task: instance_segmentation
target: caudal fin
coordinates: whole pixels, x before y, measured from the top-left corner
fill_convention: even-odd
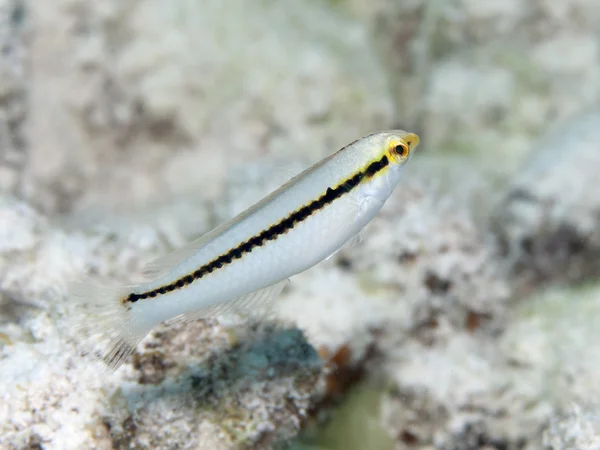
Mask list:
[[[101,285],[91,280],[73,282],[69,288],[69,298],[75,331],[83,338],[85,346],[90,348],[93,353],[104,362],[111,371],[117,369],[133,351],[137,345],[149,331],[151,327],[142,325],[132,312],[122,305],[121,299],[131,291],[131,287],[113,287]]]

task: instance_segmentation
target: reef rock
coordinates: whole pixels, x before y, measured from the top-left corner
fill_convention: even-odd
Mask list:
[[[322,389],[322,361],[297,328],[278,325],[268,321],[235,323],[234,327],[206,321],[158,327],[143,341],[126,364],[115,373],[105,373],[94,359],[81,353],[85,350],[73,329],[66,286],[68,281],[89,271],[107,282],[123,282],[139,273],[144,263],[165,250],[159,234],[143,226],[121,227],[121,234],[103,230],[64,230],[22,202],[10,198],[0,197],[0,399],[0,449],[13,449],[39,446],[48,449],[154,448],[159,449],[209,447],[214,449],[269,448],[272,442],[292,437],[297,433]]]
[[[213,0],[170,3],[153,0],[126,2],[119,0],[59,0],[50,2],[29,2],[23,19],[32,33],[28,48],[26,84],[24,88],[30,106],[26,117],[28,152],[25,195],[29,202],[48,212],[67,211],[95,204],[130,206],[191,192],[201,193],[202,198],[217,198],[223,186],[224,175],[232,165],[245,163],[260,154],[275,155],[307,154],[318,159],[347,143],[349,129],[355,137],[379,128],[389,128],[393,101],[387,93],[384,73],[368,44],[368,34],[363,25],[316,3],[288,4]]]
[[[600,111],[594,111],[574,117],[551,128],[532,149],[530,159],[508,190],[495,216],[495,224],[505,251],[516,273],[537,280],[556,280],[579,281],[600,274],[600,199],[597,176],[600,172]]]

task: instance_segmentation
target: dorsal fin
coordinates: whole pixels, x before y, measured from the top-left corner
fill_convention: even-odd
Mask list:
[[[142,272],[145,277],[152,279],[166,274],[173,268],[194,255],[199,250],[216,237],[235,224],[230,221],[223,224],[206,233],[199,238],[152,261],[145,265]]]
[[[178,265],[191,257],[203,247],[217,237],[258,211],[278,196],[284,191],[292,187],[313,171],[325,164],[334,155],[331,155],[292,178],[284,184],[257,203],[227,222],[223,223],[199,238],[186,245],[148,263],[143,269],[143,274],[148,278],[152,279],[165,274]]]

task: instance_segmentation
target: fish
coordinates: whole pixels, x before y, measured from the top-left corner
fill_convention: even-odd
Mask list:
[[[297,175],[255,205],[191,243],[151,262],[144,269],[145,281],[137,285],[121,286],[105,286],[88,279],[74,282],[70,287],[71,304],[79,312],[75,326],[96,348],[96,356],[103,360],[109,370],[115,370],[123,363],[152,328],[162,322],[195,320],[230,313],[252,313],[273,302],[291,277],[308,269],[329,258],[358,236],[380,210],[399,182],[404,165],[408,162],[419,143],[419,135],[401,130],[389,130],[370,134],[351,143]]]

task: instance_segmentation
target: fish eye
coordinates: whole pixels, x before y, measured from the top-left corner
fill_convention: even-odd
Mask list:
[[[403,158],[407,156],[408,154],[408,149],[407,145],[403,144],[399,144],[394,147],[394,152],[399,156]]]

